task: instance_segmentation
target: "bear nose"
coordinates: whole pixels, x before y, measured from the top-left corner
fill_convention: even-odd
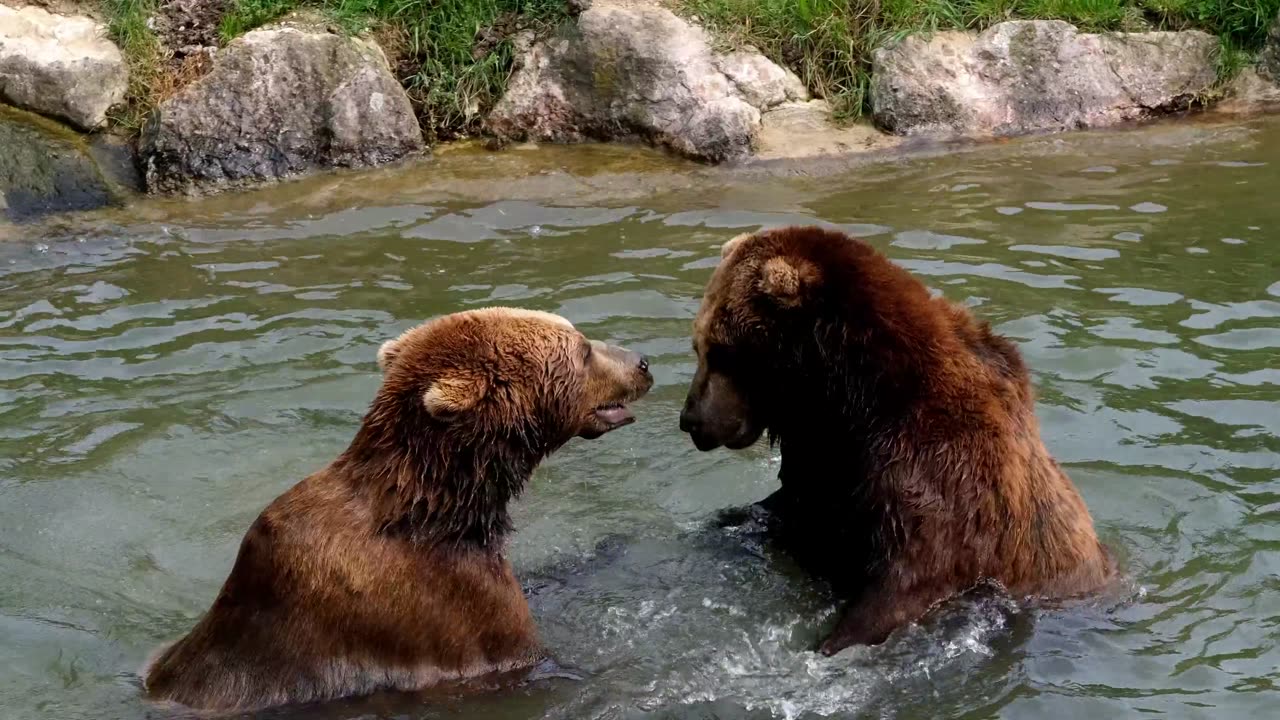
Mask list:
[[[647,356],[641,355],[639,359],[638,365],[640,372],[648,372],[650,367],[649,358],[648,360]]]
[[[690,407],[690,403],[686,402],[685,406],[683,407],[679,417],[679,427],[682,432],[689,433],[696,431],[700,425],[699,420]]]

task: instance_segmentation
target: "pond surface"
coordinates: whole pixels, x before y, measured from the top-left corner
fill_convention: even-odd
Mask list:
[[[575,441],[548,461],[516,506],[512,559],[528,584],[545,641],[563,663],[585,671],[585,681],[547,681],[471,699],[386,696],[268,714],[279,718],[565,718],[1066,717],[1275,718],[1280,642],[1280,123],[1225,127],[1185,126],[1023,141],[945,157],[924,157],[818,176],[712,173],[627,150],[553,147],[494,156],[447,154],[425,168],[345,176],[200,201],[142,201],[123,211],[13,231],[0,250],[0,719],[167,718],[139,701],[135,671],[155,645],[186,632],[215,595],[244,531],[267,502],[344,449],[379,381],[373,358],[379,343],[431,315],[499,302],[561,312],[592,336],[651,354],[657,383],[634,425],[593,442]],[[724,239],[763,226],[815,220],[860,233],[947,296],[970,304],[1020,344],[1037,378],[1045,439],[1086,497],[1103,536],[1122,556],[1134,584],[1127,601],[1066,611],[1017,612],[993,603],[960,607],[881,646],[823,659],[808,650],[832,620],[833,599],[768,548],[706,526],[713,510],[761,498],[774,488],[778,456],[767,447],[699,454],[675,424],[694,365],[688,334],[701,292]],[[541,164],[546,171],[508,180],[503,173]]]

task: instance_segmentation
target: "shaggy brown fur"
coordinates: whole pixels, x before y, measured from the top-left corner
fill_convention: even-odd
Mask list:
[[[368,693],[379,689],[418,690],[434,684],[530,667],[544,658],[526,601],[502,549],[511,526],[506,505],[522,490],[539,460],[575,436],[594,438],[634,420],[624,404],[646,393],[653,383],[644,357],[587,339],[561,317],[532,311],[492,308],[440,317],[385,343],[377,354],[384,380],[352,444],[335,461],[290,489],[264,510],[245,536],[232,571],[211,608],[188,635],[162,652],[144,673],[148,696],[202,709],[242,710]]]
[[[723,260],[709,281],[693,334],[699,364],[680,422],[700,450],[747,447],[767,431],[782,450],[781,489],[757,505],[804,565],[830,579],[849,602],[837,626],[820,647],[831,655],[850,645],[880,643],[898,626],[918,619],[936,603],[985,581],[996,581],[1018,596],[1065,598],[1100,590],[1113,578],[1114,569],[1081,496],[1041,442],[1029,374],[1016,347],[958,305],[932,296],[923,284],[864,242],[817,227],[790,227],[740,236],[725,244]]]

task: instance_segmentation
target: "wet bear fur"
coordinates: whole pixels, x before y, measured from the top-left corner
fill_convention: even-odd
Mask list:
[[[383,344],[377,355],[384,379],[351,444],[336,460],[288,490],[265,509],[245,534],[232,570],[210,608],[187,635],[164,649],[142,671],[149,698],[210,711],[241,711],[391,690],[416,690],[530,668],[546,658],[524,595],[503,552],[511,526],[507,504],[521,492],[540,460],[575,436],[594,438],[634,420],[625,406],[652,386],[646,360],[635,353],[588,340],[567,321],[552,314],[493,307],[439,317]]]
[[[1029,373],[1017,348],[960,305],[930,294],[926,286],[865,242],[826,228],[793,226],[738,236],[725,244],[694,323],[694,345],[699,364],[680,421],[700,450],[746,448],[766,432],[781,451],[780,490],[748,510],[803,566],[826,579],[847,602],[838,623],[819,647],[828,656],[854,644],[880,644],[896,628],[917,620],[938,603],[981,584],[1000,584],[1016,597],[1054,599],[1080,597],[1101,589],[1113,579],[1114,569],[1080,494],[1041,441]],[[728,512],[724,523],[743,522],[744,512]]]

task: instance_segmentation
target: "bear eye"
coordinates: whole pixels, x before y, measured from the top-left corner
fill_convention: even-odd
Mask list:
[[[706,361],[709,366],[724,366],[732,364],[732,351],[728,346],[720,344],[708,344],[706,351]]]

